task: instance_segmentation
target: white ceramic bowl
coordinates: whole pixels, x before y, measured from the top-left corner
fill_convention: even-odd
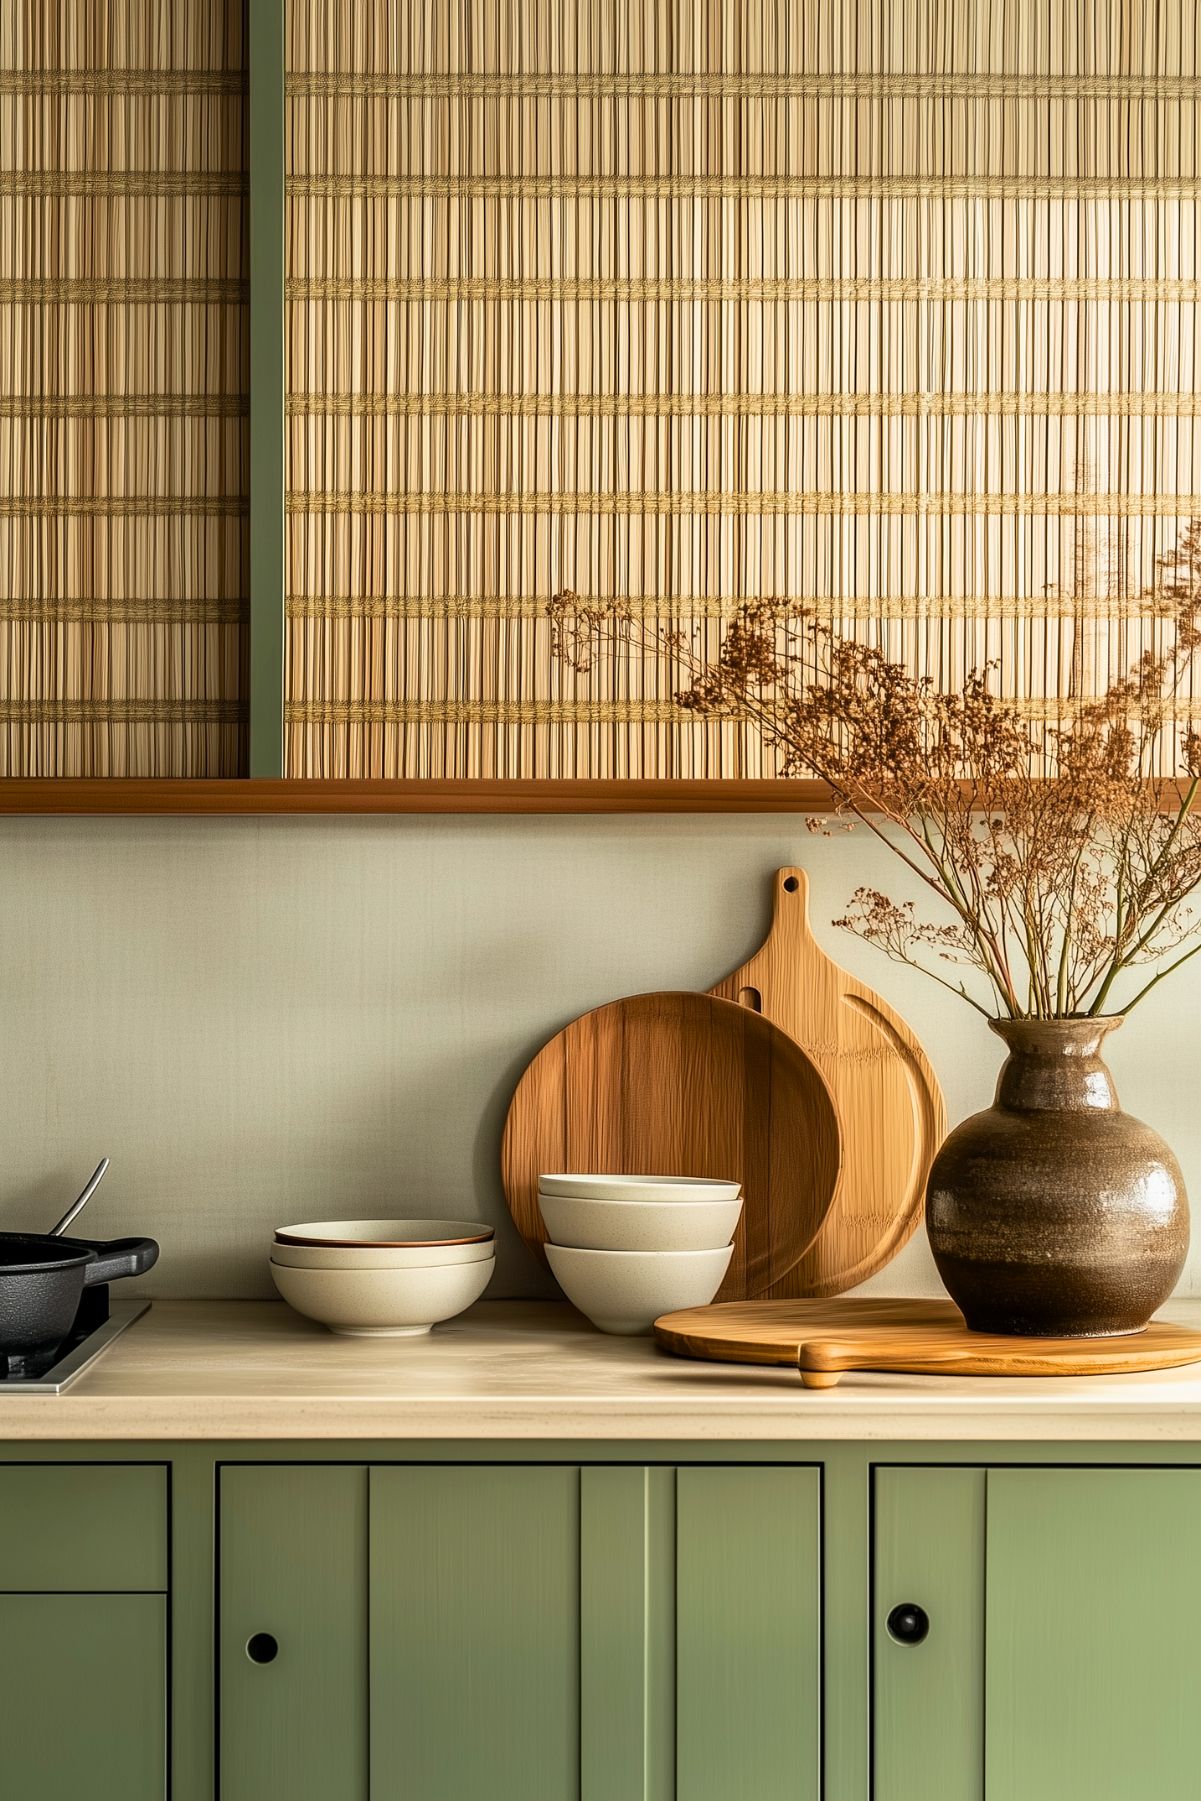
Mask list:
[[[483,1295],[496,1266],[492,1258],[471,1263],[392,1269],[326,1269],[289,1267],[271,1261],[271,1275],[279,1293],[296,1311],[329,1327],[334,1333],[358,1336],[413,1336],[429,1332],[432,1325],[461,1313]]]
[[[309,1245],[333,1245],[345,1248],[407,1248],[413,1246],[440,1246],[492,1242],[495,1230],[484,1222],[475,1221],[428,1219],[349,1219],[304,1223],[276,1229],[275,1238],[278,1243]]]
[[[733,1247],[685,1252],[637,1252],[588,1249],[548,1243],[544,1246],[551,1269],[565,1294],[602,1332],[629,1335],[649,1332],[656,1318],[668,1312],[709,1303],[717,1291],[731,1261]]]
[[[739,1197],[742,1188],[738,1182],[703,1178],[639,1175],[566,1173],[539,1175],[539,1192],[554,1197],[562,1196],[613,1202],[733,1201]]]
[[[477,1243],[394,1246],[369,1246],[305,1245],[276,1242],[270,1247],[273,1262],[287,1267],[326,1269],[365,1269],[372,1270],[428,1267],[470,1263],[491,1260],[495,1253],[494,1241],[487,1240]]]
[[[636,1251],[682,1251],[718,1249],[730,1244],[743,1204],[741,1199],[713,1201],[685,1199],[662,1201],[611,1201],[539,1193],[539,1206],[551,1239],[557,1246]]]

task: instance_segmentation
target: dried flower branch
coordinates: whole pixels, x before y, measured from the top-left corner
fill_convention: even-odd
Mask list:
[[[836,630],[807,607],[784,599],[746,603],[723,630],[716,651],[709,654],[698,633],[648,625],[620,602],[593,608],[569,591],[551,602],[555,654],[579,672],[628,645],[667,659],[685,678],[675,702],[685,714],[751,720],[777,750],[786,776],[817,776],[829,785],[841,813],[864,825],[900,859],[940,906],[942,918],[923,920],[914,906],[862,888],[838,924],[942,983],[987,1015],[1058,1017],[1128,1010],[1201,948],[1201,922],[1189,901],[1201,882],[1201,820],[1193,812],[1201,776],[1201,736],[1189,727],[1179,734],[1180,780],[1150,780],[1157,752],[1172,738],[1174,702],[1201,649],[1201,521],[1192,521],[1175,550],[1162,559],[1146,603],[1159,620],[1162,650],[1146,652],[1099,697],[1077,704],[1068,723],[1034,723],[992,689],[994,670],[985,666],[949,693]],[[1154,962],[1157,971],[1131,993],[1130,972]]]

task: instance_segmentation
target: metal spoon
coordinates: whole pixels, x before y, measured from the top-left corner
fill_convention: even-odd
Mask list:
[[[109,1166],[110,1159],[105,1156],[98,1165],[79,1196],[69,1209],[51,1229],[49,1236],[60,1236],[72,1224],[91,1198],[102,1180]]]

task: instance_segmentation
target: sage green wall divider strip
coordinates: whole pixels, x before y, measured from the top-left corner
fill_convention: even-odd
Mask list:
[[[284,0],[249,0],[250,324],[250,777],[271,778],[283,776],[284,592],[284,241],[285,89]]]

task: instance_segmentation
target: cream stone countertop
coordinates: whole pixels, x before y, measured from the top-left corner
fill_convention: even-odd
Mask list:
[[[0,1392],[0,1437],[13,1440],[398,1440],[983,1441],[992,1440],[1201,1441],[1201,1366],[1131,1376],[1059,1379],[913,1377],[851,1373],[832,1391],[807,1391],[792,1371],[683,1361],[660,1351],[652,1340],[603,1337],[562,1303],[484,1303],[423,1339],[338,1339],[275,1302],[167,1302],[157,1302],[62,1395]],[[1201,1303],[1182,1303],[1163,1311],[1183,1323],[1201,1324]]]

